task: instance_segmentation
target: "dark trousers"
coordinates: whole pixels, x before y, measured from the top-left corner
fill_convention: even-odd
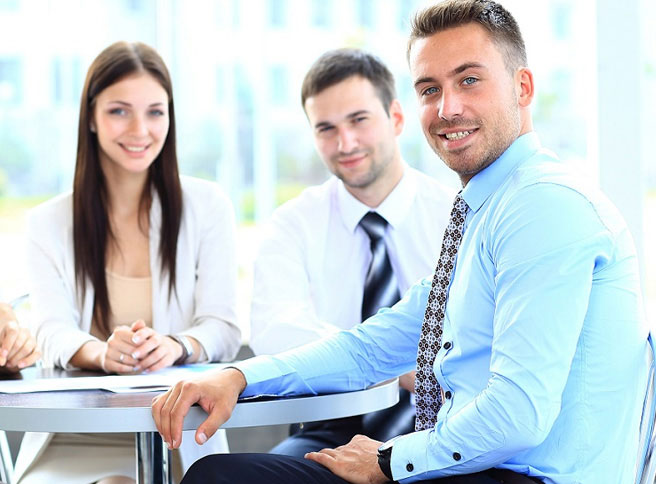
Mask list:
[[[322,484],[346,484],[346,481],[338,477],[320,464],[298,457],[271,454],[216,454],[202,458],[191,467],[183,479],[182,484]],[[428,484],[532,484],[542,481],[508,471],[495,469],[474,474],[424,481]]]
[[[325,448],[334,448],[347,443],[358,433],[383,442],[399,435],[414,432],[415,410],[410,401],[410,394],[407,390],[401,389],[399,395],[399,402],[392,407],[364,415],[326,421],[297,424],[290,426],[290,437],[286,439],[273,448],[269,453],[303,457],[307,452],[318,451]]]

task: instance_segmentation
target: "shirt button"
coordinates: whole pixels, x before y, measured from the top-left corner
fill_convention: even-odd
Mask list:
[[[412,472],[414,469],[414,467],[412,463],[408,463],[406,466],[406,470],[409,472]]]
[[[456,461],[460,461],[462,457],[461,456],[458,452],[454,452],[453,455],[453,459]]]
[[[444,396],[445,396],[446,399],[451,399],[452,395],[451,391],[446,391]]]
[[[449,350],[450,349],[452,345],[451,342],[446,342],[443,344],[443,348],[447,350]]]

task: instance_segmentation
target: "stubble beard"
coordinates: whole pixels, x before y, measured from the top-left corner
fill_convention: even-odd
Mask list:
[[[481,119],[470,120],[462,119],[456,123],[443,120],[432,124],[429,128],[429,134],[430,144],[433,150],[447,166],[461,177],[469,179],[496,161],[518,137],[521,128],[519,110],[510,107],[506,111],[505,115],[487,124]],[[444,129],[451,129],[461,127],[475,127],[480,130],[486,130],[488,137],[478,141],[479,150],[476,146],[468,146],[456,151],[450,151],[443,149],[441,144],[442,140],[436,133]]]
[[[345,186],[355,189],[363,189],[371,186],[385,174],[393,159],[394,155],[393,150],[381,143],[378,150],[370,149],[363,150],[362,153],[366,153],[370,161],[370,165],[367,171],[359,176],[349,177],[342,173],[338,169],[334,170],[334,174],[343,182]],[[337,161],[333,159],[333,163],[338,166]]]

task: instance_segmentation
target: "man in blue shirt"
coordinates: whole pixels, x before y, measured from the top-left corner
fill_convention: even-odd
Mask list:
[[[358,435],[348,445],[307,455],[305,460],[282,456],[238,455],[213,456],[196,463],[183,482],[272,482],[381,483],[387,481],[453,483],[591,483],[628,484],[634,482],[640,414],[647,381],[648,328],[642,312],[637,259],[630,234],[618,212],[603,195],[544,148],[533,131],[530,110],[534,87],[519,29],[511,15],[497,3],[484,0],[448,0],[420,11],[413,24],[408,54],[423,129],[430,145],[445,163],[459,174],[464,188],[456,200],[434,281],[427,279],[411,288],[392,309],[383,310],[356,328],[277,356],[259,357],[226,370],[179,384],[153,402],[153,417],[165,441],[173,448],[180,446],[182,418],[196,401],[210,414],[195,435],[203,443],[229,416],[239,395],[315,393],[358,389],[411,370],[419,347],[418,376],[424,370],[435,383],[418,378],[417,408],[426,414],[416,431],[383,444]]]

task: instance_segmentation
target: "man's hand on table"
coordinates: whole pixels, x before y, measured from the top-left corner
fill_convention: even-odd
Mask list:
[[[324,449],[318,452],[307,453],[304,458],[320,463],[338,476],[354,484],[381,484],[389,481],[383,473],[378,463],[378,449],[382,443],[361,435],[356,435],[348,444],[332,449]]]
[[[179,382],[165,393],[153,399],[152,408],[152,415],[159,432],[170,449],[178,448],[182,440],[182,431],[183,421],[191,406],[198,403],[208,416],[198,428],[195,435],[196,442],[202,445],[213,436],[219,427],[229,419],[240,395],[246,387],[246,381],[243,375],[239,370],[231,368],[210,372],[197,379]]]
[[[33,364],[39,359],[41,355],[37,348],[36,341],[27,328],[21,328],[16,321],[15,315],[10,305],[4,303],[0,303],[0,371],[14,373]]]

